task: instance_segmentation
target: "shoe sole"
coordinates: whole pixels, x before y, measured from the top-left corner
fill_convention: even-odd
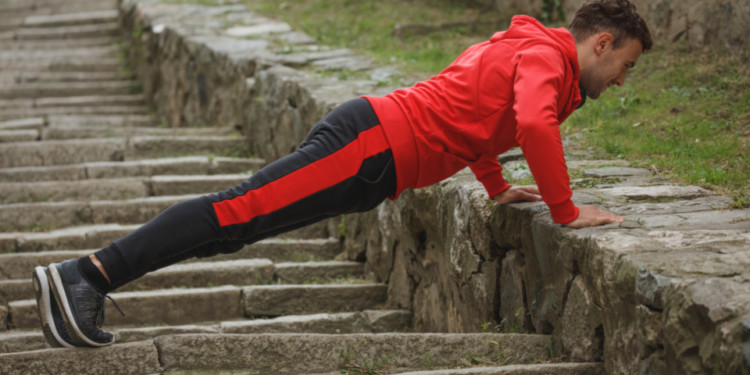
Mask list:
[[[50,290],[48,280],[45,272],[44,267],[39,266],[34,269],[32,276],[33,284],[37,305],[37,309],[38,315],[42,323],[42,330],[46,340],[52,347],[76,347],[62,338],[58,333],[59,329],[65,327],[57,327],[53,316],[50,295]]]
[[[80,340],[85,345],[95,347],[102,347],[112,345],[114,342],[114,337],[111,342],[101,343],[94,341],[85,336],[78,326],[76,322],[66,295],[61,277],[57,269],[57,264],[53,263],[47,267],[47,271],[49,278],[51,281],[52,290],[58,304],[61,308],[68,332],[74,334],[76,339]]]

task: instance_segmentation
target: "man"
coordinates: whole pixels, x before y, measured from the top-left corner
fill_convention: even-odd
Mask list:
[[[621,85],[643,51],[652,48],[648,28],[629,0],[599,0],[582,5],[568,29],[548,29],[529,16],[515,16],[508,30],[496,33],[489,41],[471,46],[440,74],[413,87],[396,91],[384,97],[364,97],[344,103],[321,120],[295,152],[275,161],[238,186],[172,206],[145,225],[89,256],[34,269],[33,277],[44,333],[50,343],[59,346],[105,346],[114,343],[114,336],[99,329],[106,294],[143,274],[192,257],[203,257],[240,250],[243,245],[340,214],[371,210],[386,198],[396,199],[403,190],[431,185],[468,166],[497,203],[544,200],[556,222],[574,228],[621,222],[624,218],[591,206],[576,207],[570,199],[572,195],[558,125],[585,102],[586,96],[595,99],[611,85]],[[506,185],[497,156],[515,146],[521,147],[539,188]]]

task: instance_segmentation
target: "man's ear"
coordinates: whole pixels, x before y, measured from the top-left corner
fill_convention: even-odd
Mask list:
[[[595,35],[595,55],[600,56],[606,51],[613,48],[613,37],[611,33],[607,32],[601,32]]]

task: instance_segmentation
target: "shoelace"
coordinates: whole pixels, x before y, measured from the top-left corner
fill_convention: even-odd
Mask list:
[[[96,308],[99,312],[96,320],[96,324],[99,328],[103,325],[105,317],[105,299],[109,299],[113,304],[117,311],[123,316],[126,316],[122,310],[113,298],[108,295],[104,295],[98,294],[102,297],[97,300]]]

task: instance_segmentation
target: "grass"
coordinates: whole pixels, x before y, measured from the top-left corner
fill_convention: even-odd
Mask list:
[[[732,197],[736,207],[747,207],[749,202],[750,158],[750,70],[747,66],[748,56],[735,56],[726,51],[692,48],[682,44],[670,46],[658,46],[651,52],[644,55],[624,86],[606,91],[599,100],[589,102],[580,110],[575,112],[563,126],[564,134],[581,133],[587,145],[595,146],[597,150],[610,157],[627,159],[637,166],[646,167],[664,176],[683,183],[700,185]]]
[[[657,44],[652,52],[643,55],[624,86],[610,88],[598,101],[591,100],[560,127],[565,136],[580,135],[583,148],[592,148],[598,157],[626,159],[636,166],[646,167],[676,182],[703,186],[733,198],[733,207],[750,207],[750,153],[747,146],[750,134],[750,54],[735,54],[721,47],[710,49],[692,48],[682,44],[666,46]],[[455,1],[433,0],[400,1],[314,0],[301,1],[249,0],[245,4],[252,10],[287,22],[317,39],[321,44],[339,48],[349,48],[373,58],[378,66],[396,66],[401,73],[392,84],[406,86],[435,74],[453,61],[467,46],[487,39],[493,31],[506,29],[511,15],[494,12]]]

